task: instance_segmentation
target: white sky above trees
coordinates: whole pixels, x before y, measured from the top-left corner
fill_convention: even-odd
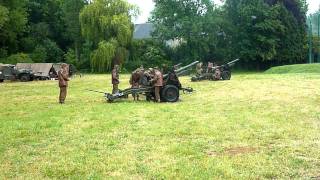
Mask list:
[[[132,4],[136,4],[140,9],[140,16],[135,19],[134,22],[135,23],[146,23],[150,15],[150,13],[153,9],[154,8],[154,4],[152,0],[128,0],[128,2]],[[309,5],[309,10],[308,14],[316,12],[320,7],[320,0],[307,0],[307,1]],[[213,0],[217,3],[215,4],[221,4],[221,0]]]

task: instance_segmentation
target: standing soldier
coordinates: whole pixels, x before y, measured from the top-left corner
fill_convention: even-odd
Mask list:
[[[163,85],[163,76],[161,72],[161,71],[156,68],[155,68],[152,70],[153,78],[151,81],[153,84],[155,88],[155,98],[156,102],[160,103],[161,102],[160,99],[160,90]]]
[[[69,80],[68,75],[68,71],[67,64],[63,63],[62,65],[61,63],[60,69],[58,73],[58,77],[60,92],[59,98],[59,102],[60,104],[64,104],[65,99],[66,99],[68,83]]]
[[[221,71],[217,63],[214,63],[214,69],[213,67],[214,71],[214,80],[220,80],[221,78]]]
[[[207,73],[213,73],[213,70],[214,64],[210,62],[208,62]]]
[[[115,65],[112,71],[112,81],[113,87],[112,94],[115,94],[119,92],[118,86],[120,82],[119,79],[119,65]]]
[[[137,69],[136,70],[132,72],[129,83],[130,83],[131,87],[131,88],[136,89],[140,87],[140,80],[144,72],[144,69],[139,68]],[[134,99],[135,100],[139,100],[139,94],[138,94],[134,92],[132,95]]]
[[[203,64],[202,63],[198,63],[196,66],[196,72],[199,77],[201,75],[203,71],[202,66]]]

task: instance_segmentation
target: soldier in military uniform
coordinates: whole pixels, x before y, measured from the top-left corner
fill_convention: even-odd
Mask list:
[[[67,94],[68,80],[69,82],[68,73],[68,65],[63,63],[62,65],[61,63],[60,69],[58,73],[58,82],[60,90],[59,101],[60,104],[64,104]]]
[[[155,98],[156,102],[160,103],[161,102],[160,97],[160,92],[161,88],[163,85],[163,76],[161,72],[161,71],[156,68],[155,68],[151,70],[151,72],[153,76],[151,80],[151,83],[152,81],[154,88],[155,86]]]
[[[119,92],[118,86],[120,82],[119,79],[119,65],[115,65],[112,71],[112,80],[113,88],[112,93],[115,94]]]
[[[207,73],[213,73],[213,70],[214,64],[210,62],[208,62]]]
[[[201,76],[199,75],[201,75],[203,71],[202,67],[203,63],[198,63],[196,66],[196,71],[197,75]]]
[[[217,63],[215,63],[217,62],[213,63],[214,74],[213,78],[214,76],[214,80],[218,80],[216,81],[221,80],[221,71]]]
[[[129,82],[131,86],[131,88],[139,88],[140,86],[140,80],[144,72],[144,69],[140,67],[141,68],[139,68],[132,72]],[[135,100],[139,100],[139,94],[133,93],[132,95],[134,99]]]

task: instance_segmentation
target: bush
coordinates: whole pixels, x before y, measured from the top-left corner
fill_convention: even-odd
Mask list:
[[[10,64],[25,63],[33,63],[33,62],[29,55],[24,53],[17,53],[19,54],[15,54],[10,56],[6,58],[5,57],[4,63],[6,64]]]
[[[161,43],[154,40],[134,40],[131,45],[129,58],[124,64],[124,68],[127,70],[133,70],[141,66],[142,65],[147,68],[156,66],[161,67],[164,65],[171,66],[172,62],[167,59],[169,59],[166,53],[165,49],[166,49],[165,45]]]
[[[39,45],[35,48],[35,49],[31,55],[32,60],[37,63],[45,62],[47,58],[47,51],[43,46]]]

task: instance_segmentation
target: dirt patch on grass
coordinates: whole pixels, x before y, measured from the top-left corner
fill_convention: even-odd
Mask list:
[[[219,153],[220,152],[211,151],[207,151],[206,154],[211,157],[226,156],[235,156],[239,155],[246,154],[254,153],[258,151],[258,148],[248,147],[233,147],[231,148],[225,149],[223,152]]]
[[[225,155],[234,156],[240,155],[242,154],[246,154],[253,153],[257,152],[258,149],[257,148],[249,147],[234,147],[232,148],[226,149],[224,153]]]

